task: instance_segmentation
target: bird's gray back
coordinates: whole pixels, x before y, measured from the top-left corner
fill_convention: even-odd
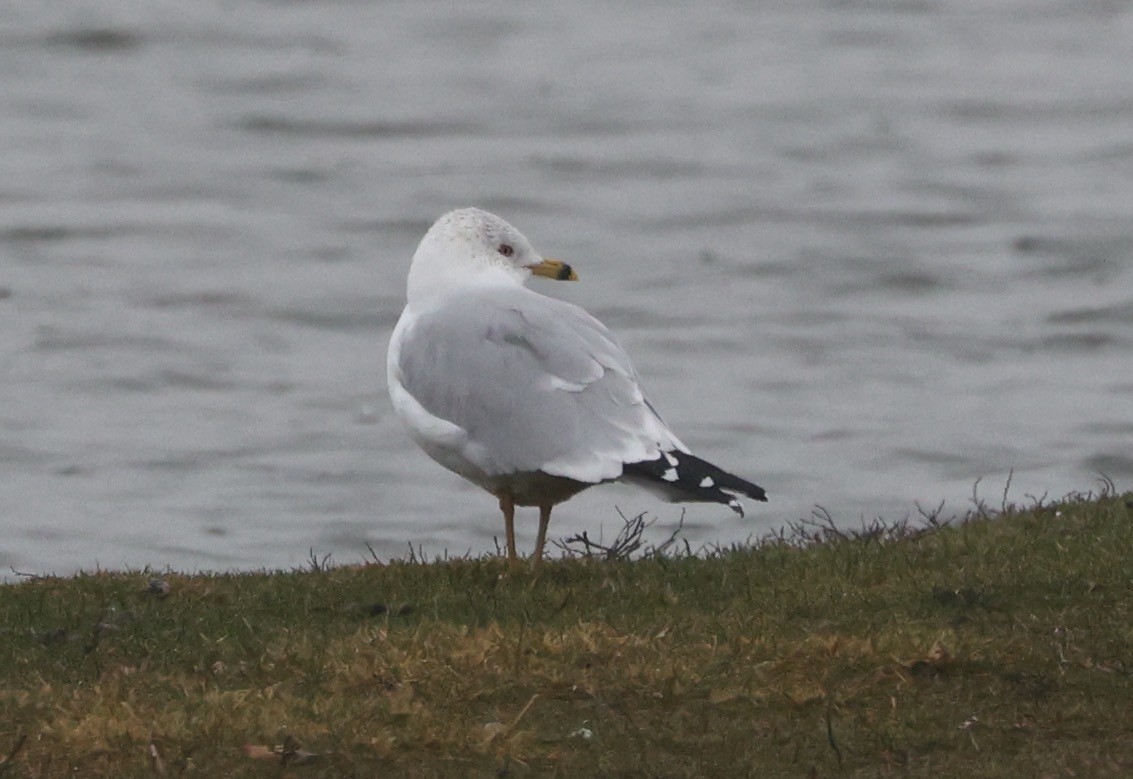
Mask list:
[[[680,445],[645,401],[629,358],[605,326],[576,306],[522,288],[473,290],[419,316],[404,336],[399,362],[402,385],[427,411],[464,429],[488,461],[477,464],[491,475],[541,470],[593,483],[621,475],[621,463],[656,455],[657,450]]]

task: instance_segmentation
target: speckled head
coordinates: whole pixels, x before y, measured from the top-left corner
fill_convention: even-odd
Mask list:
[[[523,285],[532,274],[560,280],[573,280],[577,278],[570,266],[558,261],[545,259],[538,255],[524,235],[500,217],[478,208],[464,208],[447,212],[435,222],[422,239],[414,255],[408,279],[408,297],[410,304],[475,284],[504,284]]]

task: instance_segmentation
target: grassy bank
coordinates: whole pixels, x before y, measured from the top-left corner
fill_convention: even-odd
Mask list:
[[[1116,776],[1133,774],[1133,499],[1109,494],[1049,504],[924,532],[894,531],[800,543],[796,538],[699,558],[553,561],[536,579],[492,559],[379,565],[292,573],[202,576],[113,574],[38,579],[0,588],[0,777],[125,776],[840,776]]]

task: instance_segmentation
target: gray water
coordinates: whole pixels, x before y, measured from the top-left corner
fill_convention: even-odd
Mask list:
[[[0,569],[40,573],[99,568],[251,569],[301,566],[313,551],[343,564],[418,548],[427,555],[490,551],[503,527],[494,501],[418,453],[392,414],[383,379],[386,342],[402,306],[407,263],[423,231],[445,209],[473,204],[495,211],[522,229],[541,252],[573,262],[582,281],[537,288],[582,304],[615,330],[635,360],[654,404],[694,451],[765,486],[772,499],[740,520],[723,506],[689,506],[683,535],[693,544],[739,542],[826,507],[840,523],[916,515],[917,506],[964,510],[975,485],[995,504],[1012,470],[1011,499],[1092,488],[1102,473],[1129,487],[1133,461],[1133,4],[1116,1],[826,0],[611,10],[606,4],[201,1],[179,5],[117,1],[8,4],[0,10]],[[551,535],[615,533],[621,512],[658,517],[649,539],[663,540],[681,510],[625,486],[594,489],[556,509]],[[533,517],[525,517],[521,542],[531,546]]]

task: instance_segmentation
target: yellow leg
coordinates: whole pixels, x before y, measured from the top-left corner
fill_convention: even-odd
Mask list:
[[[507,555],[509,561],[515,561],[517,557],[514,526],[514,518],[515,506],[513,500],[510,495],[505,494],[500,496],[499,501],[500,508],[504,515],[506,539]]]
[[[549,524],[552,509],[552,505],[544,505],[539,507],[540,512],[539,521],[539,525],[533,562],[533,567],[538,568],[541,566],[544,550],[547,529]]]

